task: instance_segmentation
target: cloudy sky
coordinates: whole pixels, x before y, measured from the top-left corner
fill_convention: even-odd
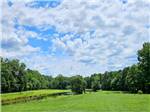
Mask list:
[[[4,0],[1,3],[1,27],[0,32],[2,33],[1,44],[1,56],[9,58],[16,58],[26,63],[27,67],[32,69],[36,69],[43,73],[47,75],[52,75],[63,74],[67,76],[69,75],[76,74],[88,75],[92,73],[108,71],[113,70],[117,70],[133,64],[137,62],[137,50],[141,48],[144,42],[149,41],[150,25],[150,0],[44,0],[35,1],[31,0],[11,0]]]

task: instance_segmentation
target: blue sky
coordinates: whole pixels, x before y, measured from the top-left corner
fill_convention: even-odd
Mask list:
[[[150,13],[144,13],[149,11],[150,1],[148,0],[43,0],[45,1],[37,0],[38,1],[30,0],[26,1],[18,0],[4,0],[1,3],[2,8],[1,27],[0,33],[2,33],[1,46],[1,56],[9,58],[17,58],[26,63],[27,67],[38,70],[43,74],[56,76],[58,74],[63,74],[67,76],[76,74],[80,74],[86,76],[95,73],[121,69],[127,66],[137,63],[137,50],[141,48],[143,43],[149,41],[150,23]]]

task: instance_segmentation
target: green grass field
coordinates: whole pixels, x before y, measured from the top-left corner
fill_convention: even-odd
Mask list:
[[[52,90],[47,89],[43,90],[36,90],[21,92],[12,93],[2,94],[1,96],[2,100],[6,100],[9,99],[9,100],[21,97],[35,96],[36,94],[36,96],[41,95],[51,94],[64,92],[68,92],[70,90]]]
[[[143,95],[137,94],[127,94],[116,92],[99,91],[99,92],[94,93],[90,93],[79,95],[60,96],[55,98],[49,97],[45,99],[41,100],[32,101],[24,103],[19,103],[15,104],[7,105],[2,106],[2,112],[150,112],[150,95],[142,94]]]

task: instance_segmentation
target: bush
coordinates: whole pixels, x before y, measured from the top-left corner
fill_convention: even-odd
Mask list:
[[[139,94],[143,94],[143,91],[142,90],[138,90],[137,94],[138,93]]]

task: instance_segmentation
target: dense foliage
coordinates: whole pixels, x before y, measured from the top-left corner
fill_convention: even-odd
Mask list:
[[[84,93],[85,89],[91,89],[94,91],[96,91],[100,89],[105,90],[115,90],[128,91],[136,93],[139,91],[141,91],[145,93],[150,93],[150,43],[148,42],[143,44],[143,48],[142,49],[138,51],[138,58],[139,62],[135,65],[130,66],[132,67],[127,67],[122,70],[107,72],[103,74],[99,73],[98,74],[94,74],[88,77],[83,77],[78,75],[71,77],[64,77],[63,75],[59,75],[56,77],[47,76],[43,75],[37,71],[33,70],[27,69],[25,64],[20,62],[18,61],[20,60],[12,59],[12,60],[1,58],[1,92],[11,92],[22,91],[40,89],[45,89],[49,88],[56,89],[70,89],[74,92],[78,94]]]
[[[73,92],[77,94],[83,94],[81,93],[85,92],[86,87],[86,83],[82,76],[77,76],[79,75],[75,76],[72,77],[70,83],[71,81],[70,85],[71,83],[71,88],[72,92]]]

